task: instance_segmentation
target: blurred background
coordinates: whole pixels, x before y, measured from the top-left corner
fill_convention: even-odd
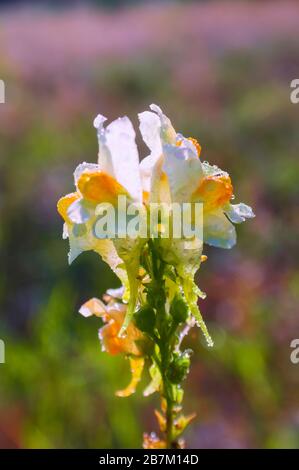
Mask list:
[[[112,119],[127,113],[137,126],[136,114],[155,102],[170,116],[177,130],[200,139],[203,158],[229,171],[233,180],[237,202],[246,202],[254,208],[257,218],[238,227],[238,245],[230,251],[205,248],[210,261],[202,265],[197,282],[208,295],[200,306],[215,341],[215,348],[207,351],[199,331],[195,330],[185,344],[195,350],[191,372],[186,384],[185,411],[197,413],[197,418],[186,434],[188,447],[205,448],[299,447],[299,366],[290,362],[290,341],[299,336],[298,206],[299,202],[299,106],[290,103],[290,81],[299,76],[299,3],[290,1],[169,1],[108,1],[88,2],[0,2],[0,77],[6,83],[6,104],[0,104],[0,337],[6,343],[6,364],[0,364],[0,447],[93,448],[128,448],[141,446],[142,432],[157,429],[152,410],[158,404],[157,397],[142,398],[142,387],[149,381],[147,376],[135,395],[127,399],[116,398],[113,392],[128,383],[130,365],[121,357],[111,357],[101,351],[97,336],[100,320],[86,319],[77,314],[79,306],[90,297],[101,296],[108,287],[117,286],[119,282],[93,252],[82,254],[70,268],[67,264],[67,242],[61,239],[62,222],[55,209],[59,197],[73,190],[73,169],[82,161],[96,162],[97,143],[92,121],[98,112]]]

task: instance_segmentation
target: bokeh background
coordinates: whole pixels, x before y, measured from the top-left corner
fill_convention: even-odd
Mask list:
[[[124,448],[141,447],[142,431],[156,429],[152,408],[158,405],[157,397],[142,398],[142,387],[149,381],[147,376],[135,396],[125,399],[116,398],[113,391],[127,384],[130,365],[121,357],[110,357],[101,351],[97,336],[100,320],[86,319],[77,314],[79,306],[90,297],[102,295],[107,287],[118,286],[117,280],[94,253],[84,253],[70,268],[67,264],[67,242],[61,239],[62,222],[56,212],[56,200],[73,189],[72,171],[80,161],[96,161],[97,143],[91,120],[99,112],[112,119],[126,113],[137,125],[136,114],[153,102],[159,104],[171,118],[176,128],[186,134],[199,138],[203,148],[203,158],[229,171],[235,186],[236,201],[244,201],[254,208],[257,218],[238,228],[238,245],[230,251],[207,248],[208,262],[203,265],[197,281],[208,296],[200,305],[216,343],[213,350],[207,350],[199,331],[195,330],[186,344],[194,349],[192,369],[186,384],[185,407],[187,412],[197,411],[197,418],[186,434],[188,446],[198,448],[299,447],[299,366],[290,362],[290,341],[299,336],[298,302],[299,298],[298,254],[299,250],[299,106],[290,103],[290,81],[299,75],[299,6],[297,1],[256,1],[148,2],[0,2],[0,78],[6,82],[6,103],[0,105],[0,337],[6,342],[6,364],[0,364],[0,447]]]

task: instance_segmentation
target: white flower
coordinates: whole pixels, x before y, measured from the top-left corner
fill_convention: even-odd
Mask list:
[[[146,208],[151,211],[151,203],[160,206],[175,203],[183,208],[183,203],[202,203],[203,235],[194,245],[186,249],[186,237],[177,238],[170,232],[168,238],[160,237],[158,243],[161,258],[176,269],[187,301],[193,313],[210,343],[210,339],[197,307],[197,297],[203,295],[194,282],[194,274],[201,264],[203,243],[230,249],[236,242],[236,233],[233,223],[239,223],[254,216],[250,207],[243,204],[231,204],[233,189],[229,175],[218,168],[200,160],[201,146],[194,138],[187,138],[175,131],[170,120],[157,105],[150,105],[151,110],[139,114],[141,134],[151,153],[140,164],[133,125],[127,116],[119,118],[104,127],[106,118],[100,114],[95,118],[94,125],[97,130],[99,153],[97,163],[82,163],[76,169],[74,175],[76,191],[60,199],[58,203],[58,210],[65,222],[63,236],[69,238],[70,244],[69,262],[73,261],[82,251],[94,250],[108,263],[126,288],[123,299],[129,303],[121,334],[128,326],[136,305],[140,284],[139,276],[141,252],[149,234],[135,237],[111,235],[110,239],[97,238],[95,230],[100,205],[108,203],[119,211],[119,196],[125,196],[126,204],[122,210],[126,211],[129,204],[141,205],[143,209],[143,221],[147,220]]]
[[[231,222],[238,223],[254,216],[251,208],[244,204],[232,205],[230,202],[233,196],[233,189],[229,175],[215,166],[211,166],[207,162],[201,163],[200,158],[201,147],[194,138],[186,138],[175,131],[170,121],[158,106],[150,105],[151,110],[139,114],[140,130],[144,141],[151,151],[150,155],[141,162],[140,168],[145,189],[150,191],[150,201],[157,202],[202,202],[204,214],[203,226],[204,232],[204,242],[217,247],[230,248],[236,243],[236,234],[235,229]]]
[[[69,261],[71,262],[82,252],[88,250],[94,250],[106,261],[121,280],[123,284],[128,287],[124,296],[125,300],[129,300],[129,304],[123,330],[126,328],[133,313],[137,299],[138,285],[137,277],[140,263],[139,259],[142,246],[146,240],[125,238],[119,239],[100,239],[95,236],[94,227],[97,216],[96,207],[102,203],[109,203],[116,207],[120,195],[126,196],[128,202],[142,203],[142,190],[139,169],[139,159],[137,147],[135,141],[135,132],[128,117],[119,118],[104,128],[105,117],[98,115],[94,121],[94,125],[97,130],[99,149],[98,164],[84,163],[79,165],[74,173],[76,192],[66,196],[58,201],[58,210],[65,221],[64,235],[69,237],[70,243]]]
[[[204,242],[217,247],[230,248],[236,243],[236,232],[232,222],[239,223],[254,216],[250,207],[244,204],[232,205],[230,201],[233,195],[233,189],[229,175],[216,167],[200,161],[201,145],[193,138],[186,138],[175,131],[169,119],[157,105],[150,105],[151,110],[139,114],[140,130],[144,141],[150,150],[150,155],[143,160],[140,166],[144,188],[149,192],[149,201],[161,203],[202,203],[203,213],[203,238],[196,248],[187,250],[183,240],[169,239],[160,239],[161,254],[164,260],[175,266],[180,277],[185,296],[194,316],[200,325],[210,345],[212,342],[197,306],[198,296],[204,296],[194,282],[194,275],[200,265],[203,245]]]

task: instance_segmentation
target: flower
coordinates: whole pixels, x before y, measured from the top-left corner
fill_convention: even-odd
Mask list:
[[[187,138],[175,131],[170,120],[157,105],[151,104],[150,110],[139,114],[140,130],[144,141],[150,150],[150,155],[143,159],[140,164],[133,126],[128,117],[119,118],[104,127],[105,117],[99,114],[94,121],[94,126],[97,130],[99,153],[97,163],[82,163],[76,169],[74,175],[76,191],[58,200],[58,211],[65,221],[63,236],[69,239],[70,245],[69,262],[73,261],[82,251],[94,250],[108,263],[126,288],[122,300],[129,303],[118,336],[126,332],[135,310],[139,294],[143,289],[139,274],[142,251],[150,234],[135,237],[127,235],[117,237],[115,233],[110,234],[110,238],[98,238],[95,233],[95,229],[101,205],[108,203],[119,211],[119,196],[125,196],[126,202],[120,213],[127,219],[127,207],[131,202],[144,208],[143,219],[147,220],[147,211],[151,210],[151,202],[159,206],[176,203],[183,207],[184,203],[202,203],[203,229],[203,238],[193,237],[195,242],[186,249],[186,237],[176,238],[170,233],[168,237],[160,237],[157,244],[160,256],[167,264],[174,267],[181,285],[173,284],[173,295],[182,288],[190,309],[204,333],[209,344],[213,344],[197,306],[197,299],[204,296],[194,282],[194,276],[200,265],[202,258],[203,243],[223,248],[231,248],[236,242],[236,232],[233,223],[239,223],[254,216],[251,208],[244,204],[232,204],[233,188],[229,174],[216,167],[200,160],[202,148],[199,142],[191,136]],[[159,230],[163,232],[163,224],[159,224]]]
[[[167,448],[167,444],[165,440],[160,439],[156,434],[156,433],[153,432],[149,434],[148,433],[144,433],[143,438],[143,448],[146,449],[163,449]]]
[[[81,306],[79,311],[85,318],[94,315],[103,319],[105,325],[99,329],[99,338],[102,345],[102,350],[112,355],[123,353],[129,356],[132,379],[128,386],[123,390],[116,392],[117,396],[124,397],[134,393],[137,385],[140,380],[144,364],[144,357],[146,339],[141,331],[131,322],[128,326],[126,334],[120,337],[119,334],[125,317],[127,306],[112,299],[106,306],[100,299],[92,298]]]
[[[232,223],[241,223],[247,218],[254,217],[252,209],[243,203],[234,205],[230,202],[233,197],[233,188],[229,174],[223,171],[216,166],[211,166],[208,162],[200,162],[201,147],[195,138],[185,138],[182,134],[176,133],[169,119],[157,105],[151,104],[150,110],[139,114],[140,130],[144,141],[151,151],[150,155],[143,160],[140,164],[144,189],[150,191],[152,201],[159,202],[203,202],[203,241],[208,244],[223,248],[231,248],[236,242],[236,232]]]
[[[139,114],[140,130],[144,141],[150,150],[150,154],[140,163],[141,178],[144,190],[149,191],[151,202],[164,203],[203,203],[203,240],[192,249],[187,249],[183,239],[163,239],[159,240],[162,259],[176,267],[186,299],[193,315],[202,329],[209,345],[213,344],[198,308],[197,303],[198,296],[205,297],[194,282],[194,276],[200,265],[202,257],[203,242],[215,246],[223,248],[231,248],[236,242],[236,233],[232,222],[239,223],[254,216],[251,208],[244,204],[232,205],[233,189],[229,175],[218,168],[200,160],[201,152],[201,145],[193,138],[187,138],[175,131],[170,120],[157,105],[151,104],[150,110]]]
[[[204,243],[223,248],[231,248],[236,242],[236,234],[234,225],[254,216],[251,208],[243,203],[232,204],[233,188],[229,173],[200,160],[202,149],[200,143],[192,137],[187,138],[176,132],[169,119],[157,105],[150,105],[151,110],[139,114],[141,135],[151,152],[140,164],[133,126],[127,117],[119,118],[104,128],[105,117],[98,115],[94,122],[99,141],[99,157],[97,163],[84,163],[78,166],[74,174],[76,191],[58,200],[58,211],[64,220],[63,238],[69,238],[70,246],[69,261],[71,262],[83,251],[94,250],[108,263],[121,280],[123,287],[115,290],[111,289],[104,295],[105,303],[95,297],[83,304],[79,311],[85,318],[94,315],[103,322],[99,331],[99,337],[103,350],[111,355],[124,354],[130,360],[131,380],[128,386],[116,392],[117,396],[124,397],[134,393],[140,380],[146,359],[149,363],[150,382],[143,393],[145,397],[157,391],[162,395],[161,411],[155,411],[160,429],[166,439],[161,439],[154,434],[144,434],[144,448],[182,448],[185,444],[179,437],[195,415],[182,413],[183,388],[182,383],[189,371],[191,350],[181,350],[183,338],[196,323],[200,326],[209,346],[213,343],[197,305],[198,297],[206,297],[194,282],[194,276],[200,265],[207,257],[202,254]],[[108,226],[117,211],[117,227],[109,228],[104,237],[98,235],[97,224],[103,224],[102,215],[103,208],[107,211],[113,208],[104,221]],[[138,225],[146,225],[145,231],[126,229],[135,218]],[[130,219],[136,208],[139,215]],[[155,216],[155,227],[151,226],[152,216]],[[175,216],[183,216],[179,223]],[[202,233],[197,231],[201,222]],[[150,230],[146,228],[149,219]],[[181,225],[179,234],[175,231]],[[201,217],[198,221],[199,207]],[[123,232],[123,221],[126,226]]]
[[[93,315],[102,318],[105,324],[99,331],[99,336],[102,346],[102,350],[107,352],[112,355],[123,353],[138,356],[142,356],[142,349],[139,343],[141,343],[144,337],[140,330],[131,322],[127,329],[126,335],[119,337],[119,332],[123,323],[127,307],[126,305],[116,302],[111,302],[106,305],[100,300],[96,298],[92,298],[80,307],[79,313],[86,317]]]
[[[77,167],[74,173],[76,192],[69,194],[58,201],[58,211],[65,221],[64,230],[64,238],[69,238],[70,246],[69,260],[70,264],[81,252],[88,250],[95,250],[109,265],[127,288],[123,300],[129,300],[129,305],[121,332],[125,331],[133,314],[137,298],[139,261],[141,249],[146,240],[126,238],[98,239],[94,233],[94,225],[97,219],[97,207],[102,203],[109,203],[116,207],[118,200],[118,196],[123,195],[127,197],[127,203],[134,202],[142,204],[142,192],[139,168],[139,159],[137,147],[135,141],[135,132],[128,117],[120,118],[112,122],[104,129],[103,125],[107,118],[99,114],[94,121],[94,125],[97,130],[99,149],[98,164],[84,162]]]

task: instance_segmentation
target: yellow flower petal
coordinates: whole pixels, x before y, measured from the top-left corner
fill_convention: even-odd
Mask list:
[[[143,202],[146,206],[149,202],[149,195],[150,197],[149,191],[145,191],[145,189],[142,193],[143,198]]]
[[[200,157],[202,148],[200,144],[196,139],[192,137],[188,137],[187,139],[193,144],[196,149],[198,157]],[[179,140],[176,142],[176,146],[180,147],[182,145],[183,141],[184,140]]]
[[[124,389],[116,392],[117,397],[127,397],[134,393],[139,382],[140,381],[144,365],[144,359],[142,358],[130,358],[130,365],[132,376],[131,380],[128,386]]]
[[[67,211],[70,205],[74,202],[80,198],[80,196],[77,192],[73,192],[59,199],[57,206],[58,213],[61,215],[65,222],[70,222],[68,217],[67,215]]]
[[[230,177],[227,175],[216,175],[214,176],[205,176],[201,181],[198,187],[195,191],[192,196],[193,201],[202,201],[204,204],[204,212],[208,212],[215,209],[222,207],[229,202],[231,198],[233,193],[233,189]]]
[[[198,139],[192,138],[194,137],[189,137],[188,140],[192,142],[195,147],[197,151],[198,156],[199,158],[201,154],[201,150],[202,148],[200,144],[197,140]]]
[[[85,172],[81,174],[79,178],[77,183],[78,189],[82,195],[84,199],[93,202],[98,203],[103,202],[110,203],[116,206],[118,195],[127,195],[127,192],[122,185],[119,184],[113,177],[108,174],[104,172],[97,171],[95,172]]]
[[[124,321],[127,310],[127,306],[118,302],[112,303],[106,306],[99,299],[93,298],[84,304],[79,311],[82,315],[87,316],[95,315],[103,318],[103,320],[106,324],[99,330],[99,336],[103,350],[112,355],[118,354],[120,353],[131,354],[135,356],[140,356],[143,354],[142,347],[138,342],[144,340],[144,335],[132,322],[128,325],[125,333],[121,337],[119,334],[121,328]]]
[[[199,159],[201,152],[201,146],[198,140],[194,139],[194,137],[188,137],[188,140],[190,140],[196,149],[198,157]],[[180,148],[184,141],[182,140],[178,140],[176,143],[176,146]]]
[[[85,317],[93,316],[94,315],[98,317],[103,317],[106,313],[106,307],[104,303],[99,299],[95,298],[92,298],[83,304],[79,310],[79,313]]]

